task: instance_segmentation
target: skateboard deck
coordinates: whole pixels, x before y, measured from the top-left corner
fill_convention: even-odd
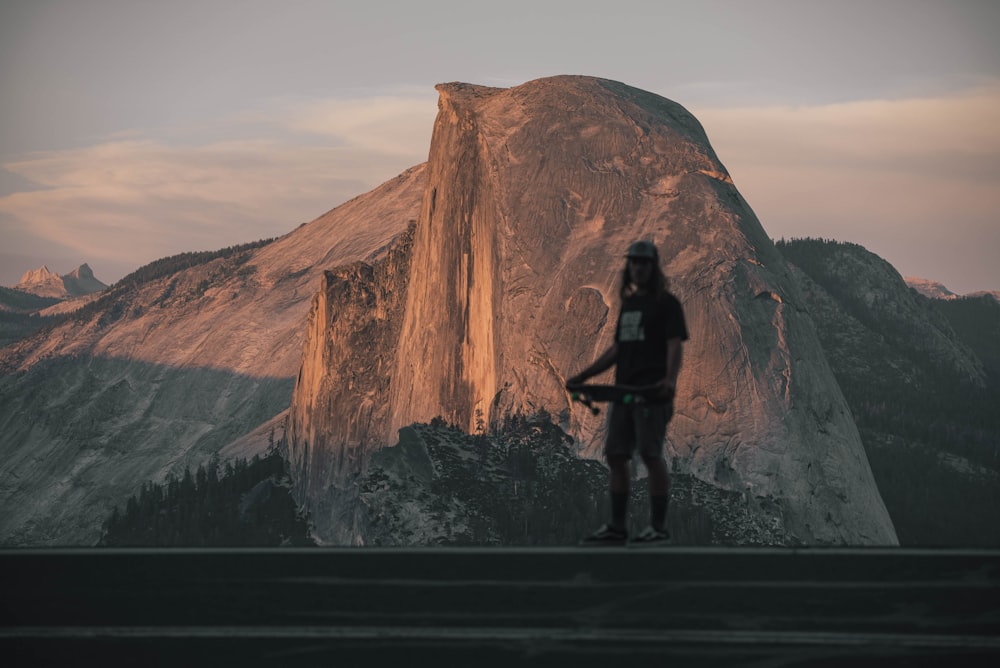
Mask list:
[[[583,384],[568,387],[571,393],[571,399],[586,405],[595,415],[601,411],[594,404],[598,402],[620,403],[624,405],[644,403],[655,403],[655,396],[657,392],[656,386],[631,386],[619,385]]]

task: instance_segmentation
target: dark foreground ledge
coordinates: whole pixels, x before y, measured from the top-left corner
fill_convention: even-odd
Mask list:
[[[0,661],[5,665],[187,665],[352,666],[409,665],[435,659],[438,665],[563,666],[649,665],[669,661],[676,665],[719,666],[752,665],[1000,665],[1000,550],[666,548],[654,550],[600,549],[316,549],[0,550]]]

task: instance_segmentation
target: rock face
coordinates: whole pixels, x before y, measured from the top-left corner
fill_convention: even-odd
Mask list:
[[[97,279],[89,265],[85,263],[72,272],[62,277],[63,282],[69,294],[73,296],[86,295],[106,289],[108,286]]]
[[[301,394],[314,406],[323,404],[315,389],[326,383],[316,347],[307,348],[296,396],[289,449],[301,467],[293,477],[307,481],[303,495],[324,540],[340,540],[351,531],[336,518],[322,519],[323,480],[345,482],[353,471],[328,467],[327,462],[366,461],[377,446],[393,443],[398,428],[438,416],[473,432],[510,414],[547,410],[580,440],[583,454],[598,455],[603,423],[572,408],[563,380],[593,359],[612,342],[623,253],[631,241],[645,237],[657,243],[673,290],[685,307],[690,333],[668,448],[680,469],[723,489],[773,501],[774,521],[791,542],[895,544],[895,532],[877,491],[850,413],[826,362],[795,280],[713,151],[698,121],[675,102],[615,82],[583,77],[555,77],[504,90],[461,84],[439,85],[440,98],[419,219],[416,226],[395,355],[373,349],[378,392],[346,392],[340,370],[330,374],[330,424],[361,425],[372,396],[389,396],[386,421],[371,420],[368,431],[328,438],[321,472],[308,467],[319,437],[300,438],[312,428],[297,404]],[[310,335],[328,349],[351,350],[351,335],[327,331]],[[345,289],[345,297],[322,306],[327,324],[341,308],[354,315],[358,301]]]
[[[15,289],[44,297],[53,297],[62,298],[68,295],[60,275],[49,270],[46,265],[38,269],[25,272]]]
[[[396,364],[396,350],[407,290],[413,232],[413,225],[392,246],[385,256],[373,264],[358,262],[325,272],[321,288],[313,301],[308,320],[303,358],[288,419],[289,458],[299,502],[314,509],[316,529],[326,540],[339,543],[354,542],[358,534],[355,490],[350,480],[364,472],[371,452],[384,446],[385,425],[388,418],[390,377]]]
[[[346,263],[379,258],[417,215],[426,172],[421,165],[268,244],[198,260],[166,259],[122,280],[97,301],[53,328],[0,350],[0,508],[0,545],[83,545],[96,543],[113,506],[121,504],[145,482],[201,465],[216,451],[239,457],[241,447],[257,448],[270,437],[241,438],[288,408],[301,360],[309,307],[326,269]]]

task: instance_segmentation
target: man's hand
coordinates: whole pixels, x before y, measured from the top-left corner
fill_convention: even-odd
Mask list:
[[[655,398],[659,401],[667,403],[672,402],[676,394],[676,388],[675,383],[665,378],[655,385],[656,391]]]
[[[587,367],[579,373],[567,379],[566,384],[567,390],[581,385],[591,378],[603,372],[608,369],[616,363],[618,352],[618,348],[617,344],[613,344],[610,348],[605,351],[594,363]]]

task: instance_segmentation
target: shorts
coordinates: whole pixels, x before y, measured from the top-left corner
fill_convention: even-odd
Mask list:
[[[618,456],[630,459],[634,451],[638,450],[641,455],[649,457],[662,457],[667,426],[673,415],[673,402],[664,404],[635,404],[629,405],[611,404],[609,412],[607,437],[604,453],[606,457]]]

